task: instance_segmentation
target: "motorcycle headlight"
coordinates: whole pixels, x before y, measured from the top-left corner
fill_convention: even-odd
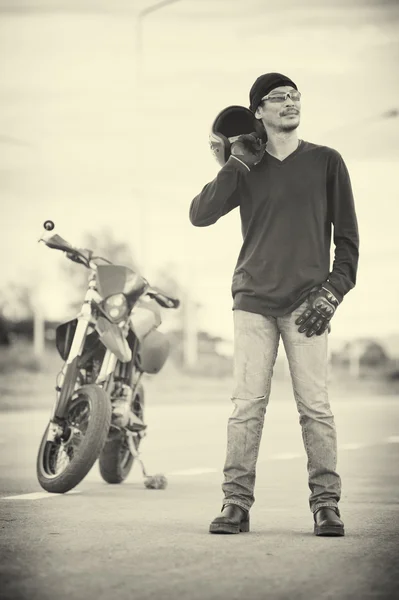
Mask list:
[[[103,307],[108,317],[113,321],[117,322],[125,318],[128,312],[128,307],[126,299],[124,294],[121,293],[110,296],[103,301]]]

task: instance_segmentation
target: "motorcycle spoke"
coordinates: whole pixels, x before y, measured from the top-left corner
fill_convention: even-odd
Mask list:
[[[77,399],[71,404],[66,421],[66,430],[67,432],[66,439],[60,439],[56,441],[48,443],[45,460],[46,465],[45,469],[48,474],[52,476],[57,476],[67,468],[75,456],[87,430],[90,418],[91,407],[89,402],[85,398]]]
[[[62,445],[59,449],[57,456],[55,468],[55,474],[57,474],[64,471],[67,467],[68,466],[70,461],[70,457],[68,455],[67,449]]]
[[[65,470],[69,463],[70,459],[63,443],[48,442],[49,445],[46,463],[46,469],[51,475],[56,476],[61,472]]]

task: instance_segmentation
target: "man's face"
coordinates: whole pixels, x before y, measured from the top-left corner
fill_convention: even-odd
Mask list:
[[[291,86],[281,86],[274,89],[267,95],[267,99],[262,101],[255,113],[256,118],[261,119],[267,129],[272,129],[277,132],[287,132],[295,130],[299,126],[300,120],[300,114],[301,106],[300,99],[294,100],[291,97],[281,98],[287,92],[291,92],[296,93],[296,89]]]

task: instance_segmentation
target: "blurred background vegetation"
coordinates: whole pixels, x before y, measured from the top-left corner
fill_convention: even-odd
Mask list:
[[[151,282],[183,300],[179,311],[163,311],[162,329],[172,342],[171,359],[159,377],[164,386],[174,379],[183,391],[187,382],[210,378],[213,386],[226,385],[232,374],[231,276],[240,243],[238,215],[233,213],[208,231],[194,229],[188,221],[188,207],[192,198],[217,170],[207,146],[208,128],[218,110],[232,103],[247,104],[247,89],[262,71],[279,70],[298,80],[304,95],[302,128],[306,139],[338,148],[347,161],[353,182],[361,235],[361,256],[358,284],[339,309],[330,338],[331,377],[333,385],[398,393],[399,357],[398,196],[397,162],[399,158],[399,8],[397,0],[315,0],[271,2],[263,0],[160,0],[0,0],[0,199],[2,211],[0,246],[4,264],[0,275],[0,392],[5,397],[14,390],[43,388],[61,365],[54,348],[55,327],[62,321],[73,318],[85,286],[86,270],[43,247],[42,254],[34,250],[42,221],[52,217],[70,243],[90,248],[110,259],[141,271]],[[275,369],[275,380],[289,381],[285,352],[280,350]]]

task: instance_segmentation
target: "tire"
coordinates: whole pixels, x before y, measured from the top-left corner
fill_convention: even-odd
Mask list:
[[[108,435],[111,421],[112,408],[109,398],[103,389],[96,385],[85,385],[75,392],[67,406],[67,423],[71,424],[70,419],[83,414],[86,418],[86,422],[81,425],[81,430],[75,424],[68,441],[63,444],[59,442],[48,441],[47,437],[50,425],[46,428],[39,449],[37,459],[37,477],[42,488],[51,493],[64,493],[72,489],[81,482],[90,470],[101,452]],[[61,448],[68,461],[67,465],[59,474],[54,466],[54,462],[58,463]],[[88,407],[90,411],[82,412],[84,406]],[[72,443],[80,438],[77,446]]]
[[[122,434],[121,436],[106,443],[101,452],[99,459],[99,463],[100,473],[105,482],[112,484],[120,484],[127,478],[133,465],[134,459],[127,445],[126,436]],[[136,441],[136,448],[139,445]]]
[[[100,473],[105,482],[112,484],[120,484],[126,479],[130,472],[134,462],[134,457],[129,450],[125,434],[121,433],[118,437],[112,439],[106,442],[99,457],[99,465]],[[132,409],[136,415],[143,419],[144,410],[144,390],[141,384],[139,385],[132,403]],[[133,438],[137,451],[141,440],[137,437]]]

